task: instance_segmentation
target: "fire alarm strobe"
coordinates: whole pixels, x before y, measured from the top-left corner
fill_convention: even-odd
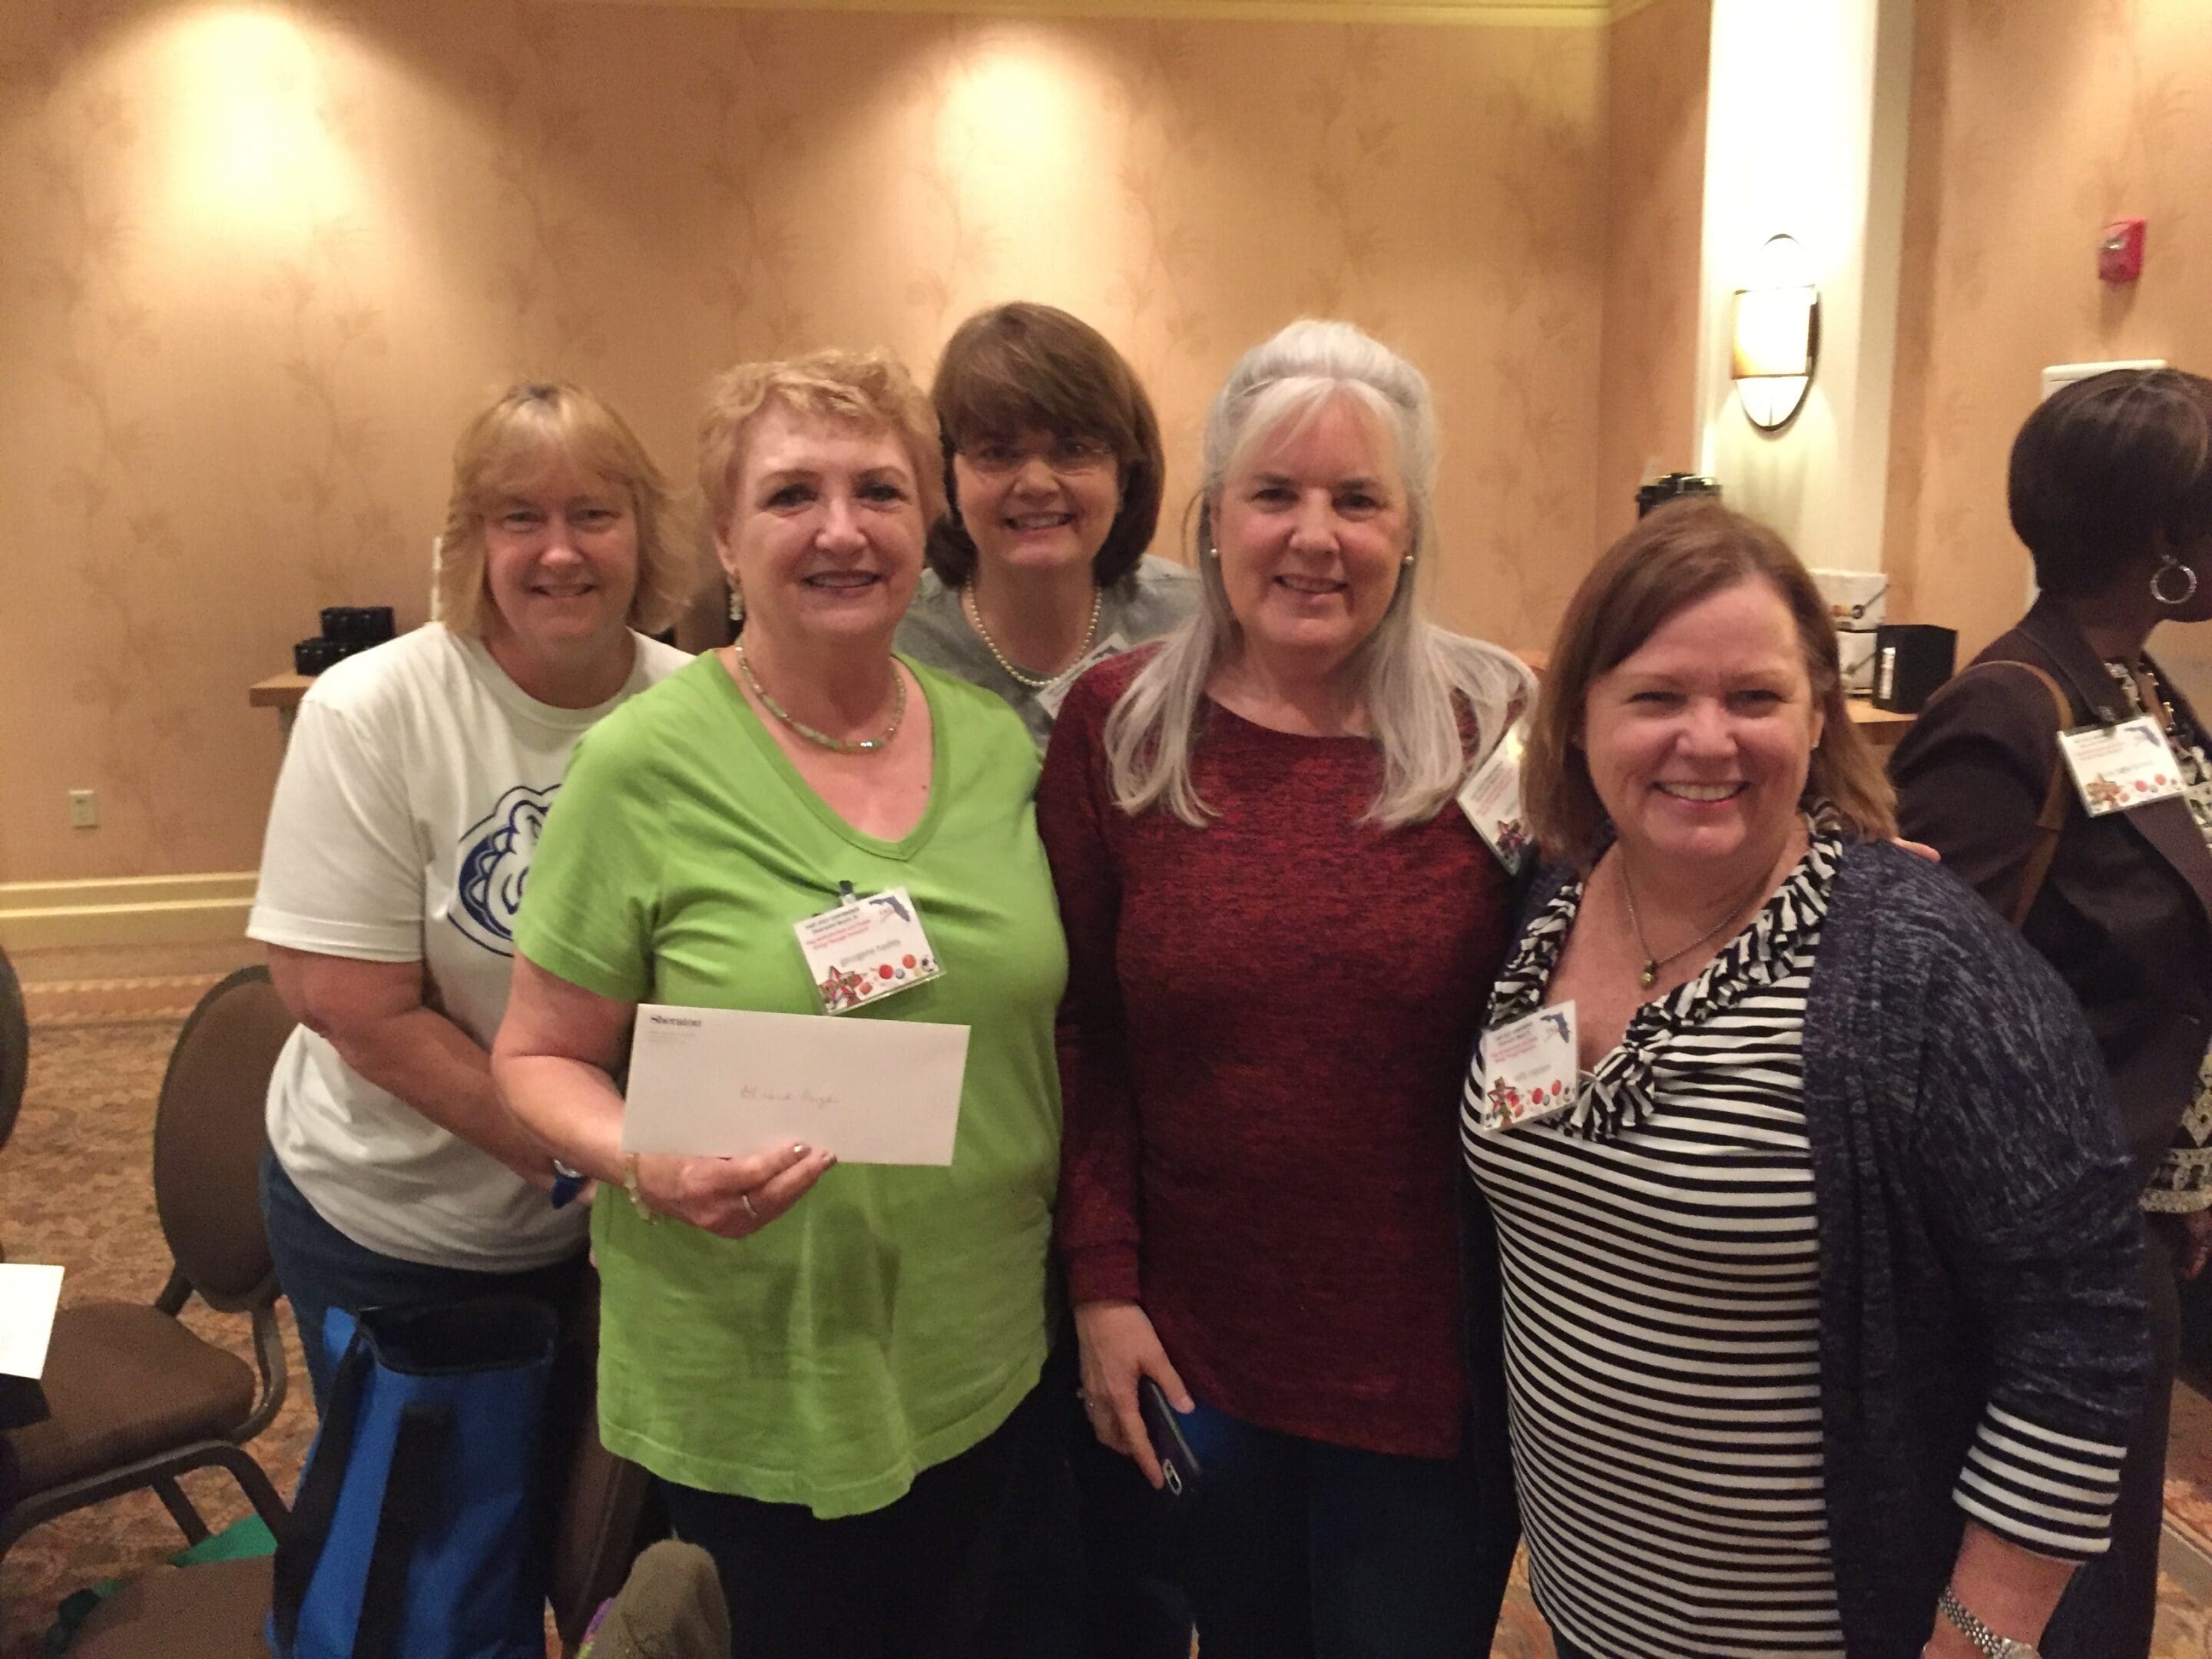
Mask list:
[[[2117,220],[2106,228],[2099,248],[2099,276],[2105,283],[2117,284],[2135,283],[2141,276],[2143,260],[2146,222],[2140,217]]]

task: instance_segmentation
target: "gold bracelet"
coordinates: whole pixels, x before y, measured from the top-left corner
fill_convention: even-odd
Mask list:
[[[638,1215],[648,1222],[658,1221],[660,1213],[648,1203],[642,1194],[640,1176],[640,1154],[634,1151],[623,1154],[623,1186],[631,1204]]]

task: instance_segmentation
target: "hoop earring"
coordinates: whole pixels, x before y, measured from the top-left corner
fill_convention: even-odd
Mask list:
[[[2168,608],[2175,608],[2187,604],[2195,597],[2200,581],[2194,567],[2185,564],[2172,554],[2163,556],[2161,565],[2150,579],[2150,590],[2154,600]],[[2179,596],[2170,597],[2163,590],[2162,585],[2169,572],[2178,570],[2186,578],[2186,586]]]

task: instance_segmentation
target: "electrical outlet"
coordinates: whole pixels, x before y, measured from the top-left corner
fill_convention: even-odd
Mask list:
[[[81,828],[96,827],[99,822],[96,793],[89,788],[69,791],[70,820],[73,827]]]

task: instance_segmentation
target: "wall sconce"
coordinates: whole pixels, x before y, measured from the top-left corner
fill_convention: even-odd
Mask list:
[[[1819,340],[1819,295],[1808,276],[1802,247],[1789,235],[1776,235],[1761,246],[1757,262],[1761,281],[1735,292],[1732,317],[1732,379],[1747,419],[1761,430],[1773,432],[1785,428],[1802,407],[1817,362]]]

